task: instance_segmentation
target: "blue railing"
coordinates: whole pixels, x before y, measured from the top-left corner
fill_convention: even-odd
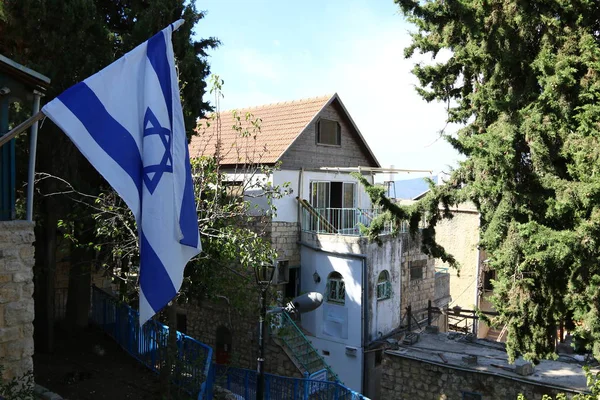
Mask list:
[[[323,381],[298,378],[284,377],[265,373],[265,395],[264,400],[369,400],[368,398],[344,386],[338,382]],[[256,371],[214,364],[211,370],[211,376],[214,380],[215,384],[232,392],[241,399],[248,400],[256,400]]]
[[[92,322],[100,327],[131,355],[153,371],[159,373],[167,356],[169,333],[169,328],[158,321],[150,320],[140,329],[138,312],[100,289],[93,287],[92,294]],[[177,386],[186,392],[194,396],[198,395],[199,400],[212,398],[212,386],[213,380],[209,379],[212,359],[212,348],[177,331],[176,355],[173,359],[172,379]]]

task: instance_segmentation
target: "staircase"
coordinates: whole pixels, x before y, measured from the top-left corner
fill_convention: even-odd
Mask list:
[[[281,314],[281,326],[278,331],[276,338],[283,349],[300,371],[305,375],[309,375],[322,370],[327,370],[327,381],[340,382],[338,377],[317,351],[299,327],[295,323],[286,312]]]

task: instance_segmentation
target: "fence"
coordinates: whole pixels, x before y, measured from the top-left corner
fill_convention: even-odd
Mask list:
[[[303,207],[303,215],[302,226],[304,230],[319,233],[338,233],[344,235],[361,236],[360,226],[370,226],[373,220],[381,215],[382,211],[378,209],[340,208],[313,208],[312,212]],[[387,220],[384,224],[382,233],[386,234],[392,232],[392,222]],[[407,232],[407,224],[403,222],[400,228],[400,232]]]
[[[100,289],[93,287],[92,294],[92,322],[100,327],[131,355],[153,371],[159,373],[164,364],[168,350],[169,328],[158,321],[150,320],[140,328],[138,312]],[[177,331],[176,350],[172,370],[173,383],[181,389],[194,396],[198,395],[198,399],[211,399],[213,381],[209,377],[212,358],[212,348]]]
[[[348,388],[337,382],[285,377],[265,373],[265,400],[369,400],[368,398]],[[241,400],[256,400],[256,371],[214,364],[210,374],[214,377],[215,384],[232,392]]]

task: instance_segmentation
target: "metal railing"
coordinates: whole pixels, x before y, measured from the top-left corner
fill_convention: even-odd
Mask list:
[[[154,372],[159,373],[165,362],[168,352],[173,350],[168,348],[169,328],[156,320],[149,320],[143,327],[139,327],[139,313],[109,294],[94,286],[92,292],[92,322],[100,327],[131,355]],[[177,331],[176,348],[172,368],[172,380],[174,384],[186,392],[201,399],[211,399],[213,381],[209,377],[212,358],[212,348]]]
[[[339,382],[335,382],[277,376],[278,375],[265,374],[265,395],[264,400],[370,400],[366,397],[346,387]],[[249,400],[256,400],[256,371],[214,364],[211,371],[215,384],[230,391],[240,399]]]
[[[314,214],[305,208],[302,208],[302,230],[318,233],[331,233],[331,227],[335,228],[333,233],[345,235],[357,236],[361,236],[360,226],[369,227],[375,218],[379,217],[384,212],[379,209],[341,208],[313,208]],[[391,221],[385,221],[382,234],[387,234],[391,232],[393,226]],[[399,230],[401,232],[408,232],[408,224],[403,222]]]
[[[328,379],[334,381],[340,381],[337,375],[313,346],[309,340],[286,312],[281,314],[281,326],[279,329],[278,336],[289,350],[297,361],[307,373],[311,374],[324,369],[327,371]]]

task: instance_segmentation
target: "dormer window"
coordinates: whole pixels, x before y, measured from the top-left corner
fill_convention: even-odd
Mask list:
[[[317,124],[317,144],[337,146],[341,146],[341,128],[340,124],[336,121],[324,119],[320,119]]]

